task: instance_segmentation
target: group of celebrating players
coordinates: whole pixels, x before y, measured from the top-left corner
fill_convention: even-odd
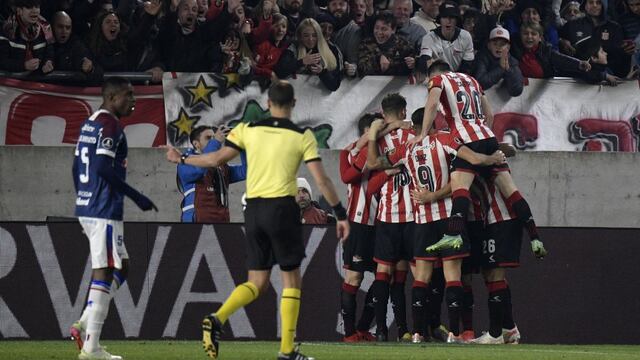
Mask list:
[[[388,341],[388,331],[386,319],[387,305],[390,298],[398,331],[398,340],[419,343],[433,338],[452,343],[503,344],[520,342],[520,334],[513,320],[510,288],[505,277],[505,269],[518,266],[523,228],[528,233],[534,255],[542,259],[547,253],[541,241],[528,204],[518,191],[511,177],[505,154],[510,155],[511,149],[498,143],[491,129],[493,114],[481,87],[472,76],[451,71],[447,63],[435,60],[429,68],[429,89],[426,107],[413,113],[414,127],[406,120],[406,100],[397,93],[387,95],[381,102],[382,114],[367,114],[359,120],[358,126],[361,137],[340,153],[340,169],[342,180],[348,185],[348,215],[352,231],[343,245],[345,277],[341,293],[341,304],[346,342],[371,341]],[[490,324],[489,331],[476,339],[472,322],[474,302],[470,275],[481,270],[487,287]],[[361,317],[356,327],[356,296],[366,270],[375,272],[375,280],[368,291]],[[409,269],[414,277],[411,298],[413,328],[410,332],[407,322],[404,287]],[[439,110],[443,113],[449,130],[436,131],[433,123]],[[440,310],[443,296],[446,300],[449,322],[448,329],[440,323]],[[375,316],[376,337],[368,331]]]

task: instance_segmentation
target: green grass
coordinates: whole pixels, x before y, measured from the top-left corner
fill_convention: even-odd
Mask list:
[[[452,359],[495,360],[509,359],[526,360],[539,360],[550,359],[577,360],[640,359],[640,346],[592,345],[512,345],[492,346],[431,344],[419,345],[390,343],[379,345],[360,344],[350,345],[339,343],[303,343],[301,348],[304,353],[322,360],[423,359],[436,359],[441,360]],[[185,359],[204,360],[208,359],[202,350],[199,342],[193,341],[106,341],[102,342],[114,353],[123,356],[125,360],[162,360]],[[70,341],[9,341],[1,340],[0,345],[0,360],[26,360],[41,359],[45,360],[76,359],[77,353],[74,343]],[[274,360],[279,346],[277,342],[222,342],[221,347],[221,360]]]

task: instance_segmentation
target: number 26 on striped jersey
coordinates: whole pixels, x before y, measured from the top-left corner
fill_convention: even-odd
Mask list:
[[[462,119],[467,120],[474,120],[476,117],[483,120],[484,116],[482,109],[480,94],[474,90],[470,96],[465,90],[460,90],[456,92],[456,100],[458,103],[462,103],[463,107],[460,113]],[[475,109],[475,115],[471,109],[471,105]]]

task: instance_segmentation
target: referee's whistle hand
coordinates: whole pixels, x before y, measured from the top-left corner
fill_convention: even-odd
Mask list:
[[[350,226],[348,221],[346,220],[338,220],[336,224],[336,231],[337,237],[341,242],[345,242],[349,235],[350,230]]]

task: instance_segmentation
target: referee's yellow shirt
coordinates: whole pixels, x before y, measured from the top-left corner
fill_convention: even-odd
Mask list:
[[[228,135],[224,145],[246,152],[247,162],[246,198],[274,198],[288,196],[295,196],[297,192],[296,178],[301,161],[309,162],[320,160],[314,135],[310,130],[301,129],[288,119],[272,117],[255,123],[240,123]]]

